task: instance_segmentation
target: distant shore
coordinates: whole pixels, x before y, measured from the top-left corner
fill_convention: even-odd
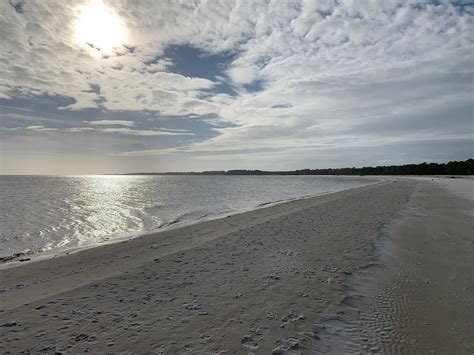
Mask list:
[[[86,250],[69,255],[31,263],[0,271],[2,279],[0,298],[2,325],[0,344],[2,351],[136,352],[193,353],[215,353],[221,351],[235,353],[285,351],[294,350],[310,352],[325,346],[324,322],[348,302],[349,291],[347,283],[377,260],[377,240],[396,231],[386,227],[398,221],[404,225],[403,213],[418,204],[420,191],[431,190],[431,200],[424,208],[436,207],[447,199],[428,181],[399,178],[387,178],[386,182],[312,198],[287,202],[273,206]],[[460,213],[443,220],[444,225],[458,224],[454,229],[460,236],[468,232],[469,220],[460,223]],[[449,195],[455,208],[458,196]],[[426,246],[409,244],[421,250]],[[459,202],[460,209],[467,203]]]
[[[321,175],[325,176],[329,175],[366,176],[378,176],[383,175],[398,176],[403,175],[407,176],[434,175],[474,175],[474,160],[473,158],[462,161],[451,161],[447,163],[428,163],[397,165],[366,167],[356,168],[356,167],[312,169],[308,168],[288,171],[276,171],[254,170],[245,169],[214,171],[207,171],[197,172],[193,171],[185,172],[139,172],[120,174],[123,175],[216,175],[227,175],[231,176],[248,175]]]

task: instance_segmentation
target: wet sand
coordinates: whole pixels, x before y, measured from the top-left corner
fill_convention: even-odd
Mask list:
[[[474,354],[474,236],[473,201],[464,197],[456,196],[448,190],[437,184],[424,184],[419,185],[408,208],[401,221],[393,227],[394,242],[393,255],[386,264],[391,271],[384,275],[380,286],[397,284],[394,289],[386,288],[390,296],[399,299],[398,310],[392,308],[392,315],[399,341],[404,340],[399,347],[412,353],[461,354]],[[474,193],[474,180],[471,180],[470,190],[466,193]]]
[[[447,215],[442,222],[436,214],[431,221],[419,220],[419,227],[424,232],[428,222],[441,224],[448,229],[437,238],[443,237],[449,242],[451,234],[466,237],[466,228],[472,226],[470,216],[461,214],[467,207],[460,198],[437,187],[433,191],[431,182],[409,179],[389,179],[379,184],[279,205],[83,251],[67,256],[25,264],[18,267],[0,271],[2,282],[0,297],[0,351],[121,352],[207,353],[283,353],[331,351],[331,320],[341,316],[353,299],[357,282],[363,284],[361,275],[389,261],[380,254],[383,239],[394,240],[396,245],[403,246],[403,241],[391,236],[410,234],[393,226],[414,226],[413,221],[404,220],[409,208],[423,208]],[[416,306],[427,297],[421,292],[415,303],[416,313],[410,307],[398,318],[391,319],[402,339],[408,335],[401,330],[419,327],[418,321],[435,324],[433,320],[425,320],[425,308]],[[446,304],[458,303],[465,314],[458,326],[458,332],[465,341],[470,318],[465,301],[472,290],[472,279],[453,278],[460,299],[442,298]],[[354,304],[364,314],[363,299],[368,299],[380,289],[384,289],[383,280],[360,289],[367,293]],[[409,237],[407,247],[417,257],[423,251],[428,259],[431,253],[425,242]],[[472,249],[465,248],[465,254],[456,254],[459,266],[464,263],[465,268],[472,264]],[[426,307],[428,315],[441,295],[442,283],[427,293],[435,296]],[[434,287],[445,278],[437,271],[423,287]],[[378,310],[382,318],[391,313],[389,305]],[[393,293],[394,302],[406,295],[406,290],[400,289],[399,294]],[[434,333],[428,330],[418,336],[430,340]],[[414,351],[427,349],[420,340]],[[374,352],[383,350],[376,341],[372,347]],[[422,262],[428,272],[437,266]],[[428,190],[426,201],[416,196]],[[413,284],[420,285],[419,278],[412,277]],[[442,252],[447,246],[440,245],[436,252]],[[396,352],[406,348],[388,347]],[[455,216],[449,214],[455,210],[460,213]],[[446,205],[448,194],[452,200]]]
[[[337,310],[326,317],[324,330],[320,334],[322,340],[315,349],[319,352],[342,353],[427,354],[474,354],[474,275],[472,271],[474,266],[474,179],[431,179],[418,179],[416,188],[401,216],[387,226],[377,245],[370,267],[358,271],[344,281],[347,299]]]

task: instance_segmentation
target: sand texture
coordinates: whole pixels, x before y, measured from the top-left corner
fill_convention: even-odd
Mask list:
[[[472,272],[474,264],[474,222],[473,179],[461,179],[451,180],[443,178],[430,178],[418,183],[406,207],[398,218],[386,226],[385,231],[377,242],[371,266],[357,271],[344,281],[347,298],[328,318],[324,330],[319,333],[321,340],[313,350],[322,353],[441,354],[474,354],[474,276]]]
[[[453,195],[427,181],[408,179],[389,179],[383,183],[303,200],[294,201],[258,210],[78,252],[67,256],[27,263],[18,267],[1,270],[0,317],[0,351],[61,352],[206,353],[309,353],[331,350],[331,335],[327,331],[332,315],[340,315],[354,291],[355,284],[376,259],[388,263],[377,250],[384,235],[405,235],[402,226],[414,226],[419,222],[420,234],[432,236],[425,228],[426,220],[405,220],[407,211],[423,201],[425,209],[440,208],[429,222],[446,225],[445,240],[452,234],[466,236],[470,215],[449,216],[450,205],[444,205],[449,194],[453,208],[461,198]],[[425,245],[433,239],[403,241],[394,237],[397,243],[413,253],[431,250]],[[425,319],[425,310],[420,308],[419,313],[393,320],[403,329],[410,329],[412,320]],[[421,275],[439,283],[435,292],[441,292],[442,282],[454,274]],[[398,276],[378,272],[376,280],[389,280],[399,286]],[[472,284],[465,284],[456,292],[463,295],[463,304],[473,304],[465,300],[465,295],[472,293]],[[383,281],[378,282],[366,289],[368,298],[384,287]],[[460,257],[472,263],[472,242]],[[362,311],[373,313],[362,301],[356,301]],[[463,227],[458,230],[452,219],[460,217]],[[423,262],[426,271],[438,267],[434,260],[432,266]],[[427,297],[422,287],[415,297]],[[447,246],[440,245],[433,253],[441,253]],[[466,316],[459,328],[471,324]],[[375,341],[373,352],[382,350]],[[398,298],[403,297],[407,291],[400,289]],[[445,211],[448,215],[444,221],[439,218]],[[446,303],[454,301],[447,294]],[[429,308],[438,305],[435,299]],[[414,284],[420,282],[413,275]],[[470,283],[472,278],[461,281]],[[459,211],[467,206],[459,205]],[[431,337],[420,333],[420,337]]]

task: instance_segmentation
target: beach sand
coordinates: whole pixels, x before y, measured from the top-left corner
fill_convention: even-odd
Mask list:
[[[392,306],[386,316],[394,324],[393,339],[399,339],[398,345],[393,341],[393,348],[399,349],[403,352],[439,354],[474,354],[474,179],[457,179],[455,181],[447,179],[437,179],[435,184],[419,184],[402,217],[393,227],[390,254],[384,259],[385,271],[376,286],[378,293],[388,299],[398,300],[396,309]]]
[[[371,266],[357,271],[345,281],[346,299],[334,312],[328,315],[324,330],[319,333],[321,340],[314,349],[318,352],[341,353],[426,354],[474,354],[474,276],[473,272],[474,260],[474,179],[462,178],[416,178],[417,184],[414,192],[400,216],[385,226],[385,232],[377,242]]]
[[[345,350],[364,346],[363,336],[358,336],[356,341],[346,339],[349,327],[339,326],[336,332],[327,332],[335,324],[330,321],[346,315],[345,325],[357,320],[348,307],[360,307],[356,314],[383,312],[392,315],[392,305],[402,304],[407,291],[414,303],[397,317],[387,316],[401,339],[406,336],[413,351],[441,346],[438,340],[429,342],[454,320],[463,319],[456,323],[460,353],[471,351],[472,309],[463,309],[472,304],[472,275],[465,271],[472,266],[472,216],[464,212],[470,208],[468,200],[431,181],[390,178],[379,184],[281,204],[220,219],[153,234],[122,242],[85,250],[70,255],[33,262],[27,262],[18,267],[1,270],[0,317],[0,351],[61,352],[208,353],[288,353],[337,352],[333,339],[339,339]],[[390,284],[403,285],[398,272],[402,267],[384,254],[394,256],[394,250],[412,260],[424,252],[420,267],[412,266],[408,277],[415,286],[408,291],[399,286],[397,292],[384,295],[390,299],[385,308],[370,309],[372,296]],[[442,315],[440,323],[433,318],[441,302],[452,306],[464,315]],[[374,352],[381,352],[384,339],[377,339],[378,329],[367,334]],[[458,266],[463,275],[448,272],[435,261],[441,258],[454,261],[446,267]],[[406,334],[411,328],[420,326],[418,322],[441,324],[434,333],[427,326],[415,334]],[[371,284],[364,283],[364,272],[379,264],[391,266],[375,268]],[[458,298],[443,292],[446,279]],[[353,302],[355,289],[368,293]],[[406,213],[414,209],[423,216],[412,217]],[[395,246],[387,247],[383,240],[390,240]],[[415,228],[417,233],[406,232],[405,228]],[[397,345],[387,349],[404,349]]]

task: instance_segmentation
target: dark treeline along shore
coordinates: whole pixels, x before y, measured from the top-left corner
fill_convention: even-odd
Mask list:
[[[251,170],[206,171],[200,172],[175,172],[155,173],[151,172],[129,173],[124,175],[474,175],[474,159],[468,159],[464,161],[453,161],[446,163],[428,163],[400,165],[354,168],[356,167],[348,168],[306,169],[290,171],[273,171]]]

